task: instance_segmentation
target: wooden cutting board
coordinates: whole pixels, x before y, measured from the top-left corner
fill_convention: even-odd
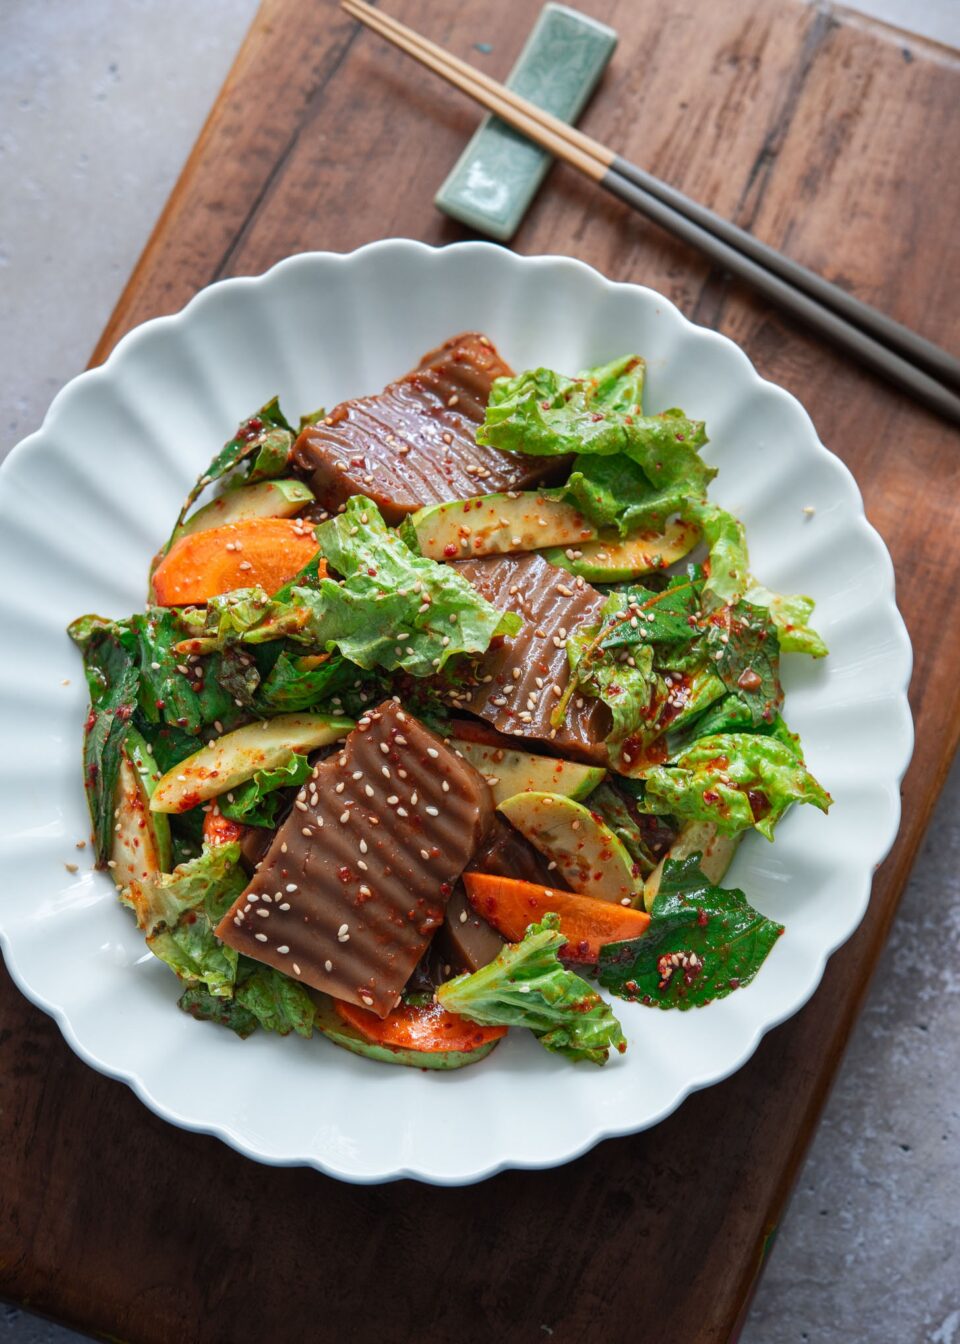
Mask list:
[[[869,913],[803,1012],[769,1035],[736,1077],[697,1095],[654,1131],[608,1143],[552,1173],[511,1172],[463,1191],[399,1184],[359,1189],[301,1169],[269,1169],[154,1118],[128,1090],[79,1064],[50,1021],[0,978],[0,1294],[102,1336],[145,1344],[247,1344],[565,1341],[721,1341],[733,1338],[863,998],[958,737],[960,638],[954,599],[960,564],[958,435],[818,342],[566,169],[554,169],[514,244],[520,252],[577,255],[616,279],[641,281],[668,293],[690,317],[738,340],[762,372],[799,395],[825,442],[852,467],[897,566],[899,599],[917,651],[913,698],[918,734],[899,843],[878,874]],[[956,141],[958,57],[842,12],[789,0],[582,0],[584,7],[620,30],[622,45],[583,125],[662,177],[942,344],[957,348],[959,182],[947,147]],[[134,323],[179,308],[198,288],[226,275],[257,273],[288,253],[311,248],[342,250],[391,234],[443,243],[464,234],[432,209],[432,195],[479,117],[472,107],[341,15],[330,0],[267,0],[97,350],[99,360]],[[392,12],[498,77],[510,67],[541,0],[391,0]]]

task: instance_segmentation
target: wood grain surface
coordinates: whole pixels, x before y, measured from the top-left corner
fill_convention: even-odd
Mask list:
[[[766,1037],[753,1059],[732,1079],[692,1098],[653,1132],[609,1142],[553,1173],[507,1173],[467,1190],[436,1189],[409,1183],[351,1188],[309,1171],[258,1167],[212,1139],[182,1132],[153,1117],[128,1090],[79,1064],[51,1021],[25,1002],[0,970],[0,1294],[102,1336],[145,1344],[253,1344],[532,1341],[615,1344],[649,1334],[669,1342],[729,1341],[735,1332],[855,1019],[960,730],[960,633],[953,607],[960,563],[958,435],[806,335],[685,249],[562,167],[554,169],[514,243],[518,251],[577,255],[617,279],[641,281],[668,293],[688,315],[740,341],[762,373],[798,394],[826,443],[851,466],[896,563],[899,600],[915,644],[916,756],[905,786],[902,835],[877,877],[870,912],[802,1013]],[[785,0],[583,0],[582,7],[619,29],[622,45],[582,125],[622,153],[948,348],[957,349],[959,179],[945,146],[956,140],[958,58],[825,6]],[[439,244],[465,234],[434,211],[431,197],[479,118],[469,105],[339,14],[331,0],[267,0],[94,358],[100,359],[135,322],[179,308],[198,288],[222,276],[259,272],[288,253],[311,248],[346,250],[375,238],[403,234]],[[539,0],[392,0],[391,12],[502,78],[539,9]]]

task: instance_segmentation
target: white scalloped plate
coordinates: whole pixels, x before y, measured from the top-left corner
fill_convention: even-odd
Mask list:
[[[97,1070],[127,1082],[153,1111],[180,1126],[210,1133],[267,1164],[307,1164],[349,1181],[374,1182],[407,1176],[444,1184],[470,1183],[508,1167],[549,1167],[569,1160],[605,1137],[638,1131],[668,1116],[690,1092],[728,1076],[750,1057],[764,1032],[791,1015],[814,993],[829,954],[855,930],[868,904],[872,873],[897,835],[900,781],[911,754],[912,726],[906,698],[912,651],[895,603],[892,565],[848,470],[821,445],[806,413],[790,394],[762,379],[731,340],[689,323],[669,301],[646,288],[610,282],[584,264],[559,257],[526,258],[481,242],[436,249],[391,239],[347,255],[307,254],[287,259],[259,278],[226,280],[202,292],[178,315],[145,323],[122,340],[104,366],[79,376],[57,396],[40,431],[19,445],[4,465],[0,495],[0,627],[9,643],[0,664],[3,759],[0,769],[0,937],[7,966],[24,993],[56,1019],[72,1048]],[[744,842],[730,876],[761,910],[788,927],[754,984],[703,1010],[672,1014],[618,1004],[631,1048],[602,1069],[568,1065],[516,1032],[484,1063],[448,1076],[377,1066],[319,1040],[254,1035],[248,1042],[177,1012],[175,977],[148,952],[109,882],[74,845],[89,829],[81,785],[80,746],[86,699],[81,664],[63,629],[81,611],[121,616],[142,606],[147,566],[189,484],[238,420],[277,391],[290,414],[377,389],[446,337],[468,327],[487,332],[515,368],[546,364],[569,372],[634,349],[649,359],[648,407],[678,406],[708,423],[707,457],[720,468],[714,497],[746,520],[754,571],[774,589],[811,593],[831,656],[819,665],[793,655],[784,661],[788,720],[802,735],[809,765],[837,800],[828,818],[808,807],[787,816],[773,846],[754,834]]]

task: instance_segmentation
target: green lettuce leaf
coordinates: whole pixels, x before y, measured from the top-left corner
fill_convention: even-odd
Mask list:
[[[315,1012],[314,1005],[309,994],[302,984],[273,968],[242,956],[234,997],[237,1004],[254,1016],[259,1025],[266,1030],[286,1035],[293,1031],[308,1038],[312,1035]]]
[[[182,980],[189,984],[201,984],[215,997],[230,997],[234,991],[238,954],[215,937],[214,928],[247,884],[246,876],[239,863],[240,844],[232,843],[205,850],[200,856],[181,864],[170,873],[131,883],[126,895],[146,936],[147,945],[154,954],[169,965]]]
[[[84,785],[92,824],[95,855],[98,866],[104,866],[110,859],[113,837],[115,794],[123,744],[136,708],[139,690],[139,672],[135,637],[126,625],[94,616],[85,616],[72,623],[67,632],[83,653],[84,670],[92,705],[85,726],[83,748]]]
[[[227,793],[219,796],[217,801],[220,812],[229,819],[248,825],[273,828],[276,824],[281,799],[277,791],[298,786],[310,776],[311,768],[308,758],[291,750],[289,760],[273,768],[257,771],[252,778],[234,787]]]
[[[240,589],[212,598],[205,606],[180,609],[177,614],[183,637],[177,647],[178,653],[207,654],[237,644],[258,645],[274,640],[300,637],[311,616],[310,609],[299,596],[281,597],[280,593],[271,598],[260,586],[247,589]],[[294,594],[306,593],[308,589],[295,589]]]
[[[600,951],[598,974],[600,985],[616,995],[651,1006],[685,1009],[703,1006],[750,983],[783,931],[783,926],[759,914],[749,905],[742,890],[714,887],[701,872],[699,853],[679,862],[668,859],[651,913],[651,922],[643,937],[606,945]]]
[[[176,867],[173,872],[160,874],[130,885],[129,900],[136,913],[138,925],[148,937],[164,928],[174,927],[183,913],[203,907],[209,911],[217,923],[246,884],[245,876],[239,865],[240,845],[234,842],[209,848],[197,858]]]
[[[651,484],[641,466],[624,452],[610,456],[578,455],[565,488],[567,499],[602,533],[618,532],[621,537],[636,531],[662,531],[671,515],[682,511],[687,496],[701,489],[698,470],[691,479],[680,474],[678,478],[658,487]]]
[[[336,694],[357,687],[358,677],[356,665],[337,655],[328,656],[324,662],[317,665],[284,649],[261,686],[256,705],[260,712],[273,713],[289,712],[310,709],[331,699]]]
[[[234,998],[226,998],[212,994],[203,984],[187,984],[178,1000],[178,1007],[197,1020],[211,1021],[231,1029],[242,1039],[247,1039],[258,1027],[258,1018]]]
[[[731,733],[699,738],[670,764],[644,769],[645,794],[638,805],[643,811],[711,822],[723,833],[734,834],[753,826],[772,842],[774,826],[792,802],[810,803],[826,813],[832,799],[806,768],[794,749],[773,736]]]
[[[608,1004],[581,978],[562,966],[556,953],[566,940],[558,931],[559,917],[549,912],[540,923],[530,925],[522,942],[505,946],[492,963],[472,974],[462,975],[440,986],[435,994],[442,1006],[479,1024],[530,1027],[544,1047],[573,1060],[588,1060],[603,1065],[611,1047],[622,1052],[627,1046],[619,1024]]]
[[[754,606],[768,608],[771,620],[778,630],[780,649],[784,652],[794,652],[805,653],[815,658],[827,656],[828,650],[821,636],[808,625],[815,604],[811,598],[801,595],[779,595],[752,580],[745,593],[745,599]]]
[[[670,726],[666,736],[667,761],[674,760],[697,739],[727,733],[756,733],[776,737],[793,751],[798,757],[802,756],[797,735],[790,732],[781,716],[777,714],[769,721],[755,719],[754,714],[741,695],[727,692],[722,693],[692,715],[678,717]]]
[[[292,1031],[309,1038],[313,1030],[314,1007],[309,995],[301,984],[270,967],[240,956],[233,998],[226,998],[212,993],[202,984],[189,984],[179,998],[178,1006],[196,1019],[212,1021],[231,1029],[244,1040],[259,1027],[285,1036]]]
[[[767,608],[778,633],[781,651],[806,653],[819,659],[828,653],[824,640],[807,624],[815,606],[811,598],[800,595],[779,595],[759,584],[750,575],[748,548],[743,524],[727,511],[714,504],[703,501],[690,503],[685,510],[688,518],[700,526],[709,549],[709,575],[704,584],[705,593],[711,594],[722,603],[734,604],[744,598],[754,606]]]
[[[484,653],[495,634],[516,635],[522,622],[514,613],[502,613],[485,600],[455,569],[415,553],[396,533],[387,527],[375,505],[362,495],[349,499],[345,511],[319,526],[316,532],[322,553],[342,579],[321,578],[317,592],[295,588],[293,597],[308,606],[311,615],[303,636],[316,647],[338,652],[361,668],[400,669],[419,678],[433,675],[458,653]]]

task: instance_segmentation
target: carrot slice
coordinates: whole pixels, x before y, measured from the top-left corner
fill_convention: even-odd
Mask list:
[[[366,1010],[336,999],[333,1006],[341,1019],[358,1030],[369,1040],[378,1044],[429,1053],[470,1051],[504,1036],[508,1028],[478,1025],[433,1003],[422,1007],[400,1004],[383,1019]]]
[[[313,558],[318,549],[313,527],[295,519],[265,517],[246,519],[185,536],[175,543],[153,573],[153,586],[157,602],[164,606],[201,604],[222,593],[258,585],[272,594],[294,577]],[[321,574],[326,568],[321,562]]]
[[[240,840],[246,829],[244,825],[224,816],[220,811],[215,800],[204,814],[202,834],[204,846],[211,847],[231,843]]]
[[[650,922],[647,912],[590,897],[572,894],[519,880],[487,874],[466,872],[463,876],[469,899],[475,910],[509,941],[520,942],[528,925],[552,910],[559,916],[559,930],[568,940],[560,954],[564,959],[586,964],[595,963],[604,944],[637,937],[645,932]]]

